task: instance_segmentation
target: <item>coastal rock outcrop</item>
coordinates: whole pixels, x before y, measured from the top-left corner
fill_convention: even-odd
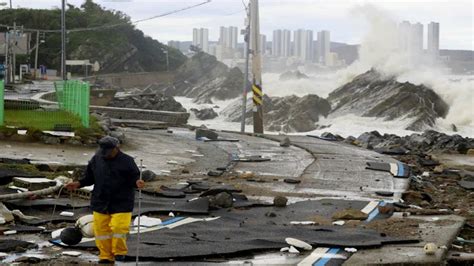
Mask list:
[[[434,125],[437,118],[444,118],[447,114],[449,110],[449,106],[431,89],[423,85],[415,85],[409,82],[399,83],[394,76],[385,76],[373,69],[356,77],[350,82],[340,87],[329,94],[328,100],[332,106],[331,116],[338,116],[348,114],[353,114],[368,117],[381,117],[387,120],[404,119],[412,120],[406,129],[416,131],[421,131],[430,128]]]

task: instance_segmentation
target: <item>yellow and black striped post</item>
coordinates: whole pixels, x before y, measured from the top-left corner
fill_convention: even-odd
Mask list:
[[[254,83],[252,84],[253,98],[254,108],[253,117],[254,133],[258,133],[262,134],[264,130],[263,127],[263,95],[262,86]]]

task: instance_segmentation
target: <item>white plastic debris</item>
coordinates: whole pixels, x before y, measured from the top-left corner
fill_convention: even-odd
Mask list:
[[[79,257],[82,253],[77,251],[65,251],[61,253],[63,255],[75,257]]]
[[[2,259],[8,256],[8,254],[6,253],[0,252],[0,258],[2,258]]]
[[[2,225],[6,223],[6,220],[2,217],[0,217],[0,225]]]
[[[437,249],[438,249],[438,246],[434,243],[427,243],[424,247],[425,254],[428,255],[433,255],[435,254]]]
[[[26,135],[27,134],[27,130],[17,130],[17,134],[20,135]]]
[[[150,217],[143,215],[141,216],[140,217],[140,226],[143,227],[152,227],[157,226],[162,224],[162,219]],[[138,226],[138,217],[136,217],[133,222],[134,227],[135,226]]]
[[[58,229],[56,230],[51,232],[51,237],[54,239],[59,237],[61,233],[65,228],[60,228],[62,229]]]
[[[198,151],[194,150],[185,150],[186,152],[191,153],[195,153]]]
[[[168,174],[172,172],[169,170],[160,170],[161,173],[165,173]]]
[[[346,252],[353,253],[357,252],[357,249],[355,248],[346,248],[344,249]]]
[[[426,171],[424,172],[423,172],[421,176],[424,177],[429,177],[430,175],[430,173]]]
[[[289,252],[289,249],[291,248],[287,247],[283,247],[285,248],[281,248],[280,251],[281,252]]]
[[[58,215],[66,217],[73,217],[74,215],[74,213],[73,212],[63,211]]]
[[[176,217],[175,216],[173,212],[170,212],[168,216],[172,217]]]
[[[204,155],[202,154],[192,154],[193,157],[204,157]]]
[[[316,224],[316,222],[310,221],[291,221],[290,224],[293,225],[312,225]]]
[[[93,226],[93,222],[94,220],[93,215],[89,215],[91,214],[80,217],[76,222],[76,227],[80,228],[81,231],[84,237],[88,238],[92,238],[95,236]]]
[[[176,165],[178,164],[178,162],[173,160],[169,160],[168,162],[167,160],[167,164]]]
[[[9,231],[5,231],[4,230],[3,235],[13,235],[17,233],[17,231],[15,230],[7,230]]]
[[[295,254],[299,254],[300,253],[295,247],[291,246],[289,249],[289,253]]]
[[[285,238],[286,243],[292,246],[306,250],[312,250],[312,246],[309,244],[303,241],[293,238]]]
[[[345,221],[339,220],[337,221],[335,221],[331,224],[336,225],[337,225],[341,226],[345,224]]]

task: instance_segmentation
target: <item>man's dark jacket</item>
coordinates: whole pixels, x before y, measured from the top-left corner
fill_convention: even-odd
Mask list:
[[[132,157],[120,151],[119,151],[115,158],[111,159],[105,159],[99,154],[94,155],[88,164],[84,179],[80,179],[80,187],[94,185],[91,198],[91,209],[96,212],[107,214],[126,212],[132,212],[134,204],[136,184],[140,174],[137,166]]]

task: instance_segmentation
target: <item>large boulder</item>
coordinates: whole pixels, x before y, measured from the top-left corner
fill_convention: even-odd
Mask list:
[[[299,97],[294,95],[283,97],[269,97],[265,94],[263,98],[264,110],[264,126],[266,130],[272,131],[295,132],[305,132],[317,129],[316,124],[321,116],[326,117],[329,113],[331,109],[330,105],[328,101],[316,95],[310,94],[303,97]],[[241,100],[239,99],[221,111],[220,115],[227,117],[227,121],[238,122],[242,120]],[[252,111],[252,100],[250,96],[247,103],[246,122],[248,124],[252,123],[253,112]]]
[[[243,74],[238,67],[230,68],[223,63],[219,61],[213,56],[203,52],[198,52],[177,70],[173,83],[169,86],[164,86],[160,88],[166,95],[177,96],[185,96],[193,99],[197,103],[211,103],[212,99],[223,100],[232,99],[237,97],[241,94],[243,85]]]
[[[211,108],[206,108],[198,110],[199,109],[193,108],[191,109],[189,109],[193,112],[197,119],[202,120],[207,120],[216,118],[219,115]]]
[[[280,81],[293,80],[305,79],[309,79],[309,77],[305,74],[301,72],[298,70],[294,71],[288,71],[281,74],[279,78]]]
[[[348,114],[352,114],[369,117],[379,117],[387,120],[406,119],[411,119],[411,123],[405,128],[409,130],[422,131],[433,126],[437,118],[443,118],[448,114],[449,107],[433,90],[423,85],[415,85],[409,82],[401,83],[396,80],[394,76],[386,76],[373,69],[356,77],[350,82],[330,93],[328,99],[333,107],[331,115],[338,116]]]

